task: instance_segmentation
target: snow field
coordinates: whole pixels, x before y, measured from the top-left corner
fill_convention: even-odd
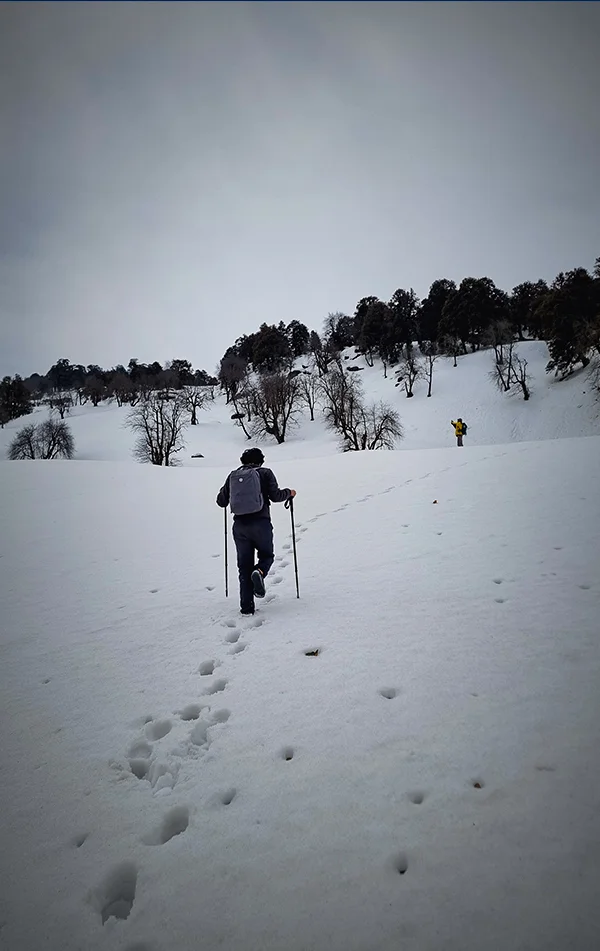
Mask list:
[[[0,898],[0,941],[6,948],[165,951],[169,949],[369,949],[594,948],[600,931],[594,877],[598,856],[598,492],[600,439],[592,438],[281,461],[273,464],[281,485],[297,487],[296,520],[301,600],[296,600],[288,513],[274,505],[277,559],[255,618],[237,615],[235,569],[230,565],[231,598],[223,598],[223,517],[213,500],[228,468],[161,470],[118,463],[3,464],[0,563],[2,614],[0,709],[4,725],[1,776],[3,894]]]

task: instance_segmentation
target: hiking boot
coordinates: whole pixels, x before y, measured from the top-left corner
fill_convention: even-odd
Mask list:
[[[262,572],[258,567],[252,572],[251,577],[255,597],[262,598],[265,596],[265,590],[264,577]]]
[[[254,615],[255,611],[253,607],[252,609],[243,610],[240,610],[240,614],[244,616],[250,616]]]

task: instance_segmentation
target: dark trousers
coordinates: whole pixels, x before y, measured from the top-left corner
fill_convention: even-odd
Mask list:
[[[463,445],[463,436],[461,435],[457,435],[457,446],[462,447]]]
[[[254,610],[254,595],[251,574],[255,567],[259,568],[266,577],[274,561],[273,538],[273,527],[269,518],[261,517],[242,522],[238,519],[234,520],[233,527],[233,535],[236,546],[240,588],[240,609],[245,612]],[[255,562],[255,551],[258,557]]]

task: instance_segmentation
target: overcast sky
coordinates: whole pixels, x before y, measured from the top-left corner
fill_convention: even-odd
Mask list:
[[[600,248],[600,3],[379,3],[375,2],[141,3],[12,3],[0,5],[0,374],[44,372],[61,356],[86,365],[185,358],[210,371],[237,336],[256,330],[261,322],[298,319],[318,330],[329,311],[353,312],[358,298],[372,294],[388,300],[397,287],[413,287],[422,298],[434,279],[489,276],[504,288],[581,265],[591,268]]]

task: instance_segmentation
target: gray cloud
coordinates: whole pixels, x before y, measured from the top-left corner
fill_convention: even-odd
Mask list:
[[[600,38],[600,11],[595,3],[290,3],[131,3],[7,4],[0,6],[0,373],[43,371],[59,357],[108,365],[134,357],[145,360],[185,357],[210,370],[234,338],[266,321],[299,319],[318,328],[329,310],[353,310],[358,297],[372,293],[387,299],[398,286],[412,286],[423,296],[434,278],[488,275],[505,287],[580,264],[590,266],[600,247],[600,198],[597,186],[600,143],[598,42]]]

